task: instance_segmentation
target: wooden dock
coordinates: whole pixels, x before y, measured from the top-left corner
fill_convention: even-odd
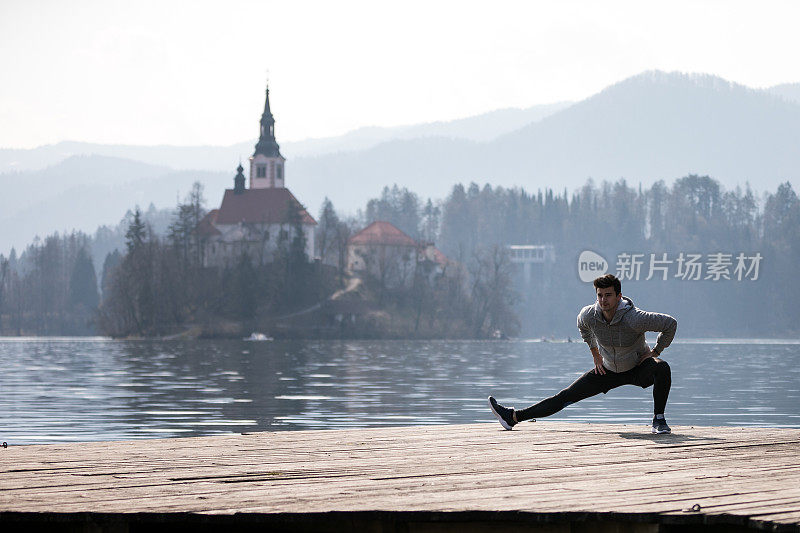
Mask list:
[[[32,526],[87,531],[173,530],[177,524],[196,530],[391,531],[663,531],[800,531],[800,430],[721,427],[673,427],[673,435],[651,435],[647,426],[563,423],[542,421],[503,431],[497,423],[345,430],[253,433],[212,437],[0,447],[0,526],[5,531],[29,531]]]

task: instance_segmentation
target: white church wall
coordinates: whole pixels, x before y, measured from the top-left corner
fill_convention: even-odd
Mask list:
[[[288,224],[250,225],[220,225],[216,226],[223,235],[211,237],[208,242],[204,256],[204,266],[226,267],[234,265],[245,251],[255,264],[267,264],[274,261],[274,255],[280,243],[285,242],[287,246],[295,238],[295,229]],[[306,240],[305,253],[311,261],[314,257],[314,233],[312,225],[302,225]]]

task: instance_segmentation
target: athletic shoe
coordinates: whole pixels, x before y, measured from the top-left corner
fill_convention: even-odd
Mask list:
[[[495,397],[489,396],[488,401],[490,409],[497,418],[502,426],[507,430],[511,430],[516,423],[513,418],[514,409],[505,407],[496,402]]]
[[[652,434],[667,434],[671,433],[671,430],[664,418],[659,419],[654,417],[652,425]]]

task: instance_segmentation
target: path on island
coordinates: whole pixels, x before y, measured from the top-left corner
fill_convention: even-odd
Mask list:
[[[355,291],[360,287],[362,282],[361,278],[355,277],[350,277],[347,282],[345,288],[337,290],[329,297],[322,301],[302,310],[298,311],[279,317],[272,319],[276,322],[308,314],[318,310],[328,301],[334,301],[339,299],[346,294]]]

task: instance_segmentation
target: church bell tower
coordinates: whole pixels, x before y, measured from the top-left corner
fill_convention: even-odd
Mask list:
[[[255,146],[255,151],[250,160],[250,189],[271,188],[285,188],[284,172],[285,158],[279,153],[279,146],[275,138],[275,121],[270,109],[269,94],[269,88],[267,85],[265,107],[260,122],[260,133],[258,142]]]

